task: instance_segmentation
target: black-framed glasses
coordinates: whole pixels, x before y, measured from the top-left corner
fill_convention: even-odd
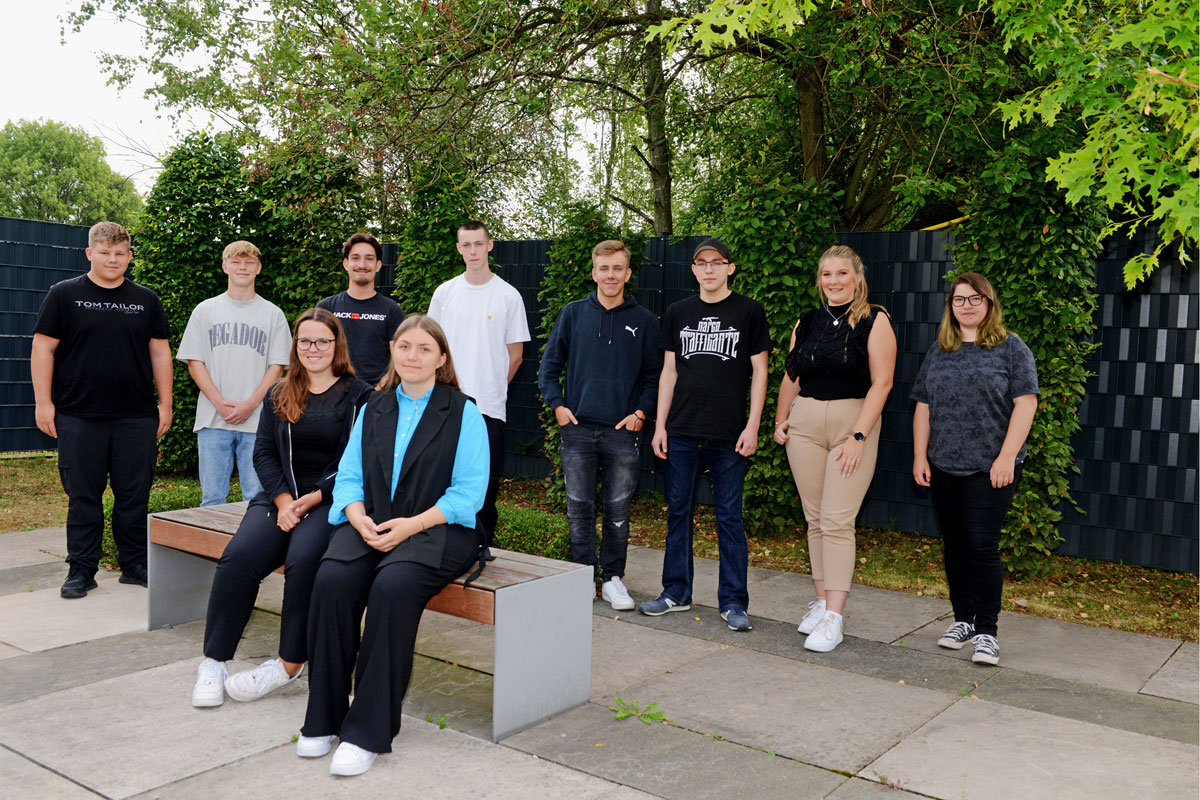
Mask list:
[[[956,307],[963,307],[968,302],[973,306],[978,306],[982,304],[986,298],[983,294],[974,294],[966,296],[956,295],[952,297],[952,304]]]
[[[296,343],[298,350],[306,351],[314,347],[321,352],[328,350],[335,340],[330,338],[309,339],[307,338],[297,338]]]

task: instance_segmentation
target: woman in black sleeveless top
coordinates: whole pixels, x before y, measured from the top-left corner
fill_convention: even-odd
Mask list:
[[[882,409],[892,386],[897,343],[886,311],[867,302],[867,288],[861,259],[850,247],[836,246],[825,251],[819,262],[816,281],[827,303],[804,313],[794,327],[785,375],[780,384],[774,440],[785,447],[804,510],[816,598],[797,629],[806,636],[805,649],[827,653],[843,641],[843,612],[853,576],[855,519],[874,473]]]
[[[473,403],[459,391],[444,333],[433,319],[415,314],[405,319],[393,336],[389,369],[356,423],[340,465],[329,521],[338,524],[317,574],[310,617],[309,642],[311,657],[309,703],[296,754],[306,758],[324,756],[336,734],[342,741],[329,766],[333,775],[358,775],[368,770],[378,753],[388,753],[401,724],[401,707],[411,674],[416,634],[425,603],[467,570],[479,552],[474,520],[484,501],[489,472],[488,441],[483,417]],[[349,703],[352,671],[354,703]]]

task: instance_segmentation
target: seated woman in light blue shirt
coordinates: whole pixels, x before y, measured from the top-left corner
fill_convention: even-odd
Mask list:
[[[490,469],[485,421],[473,402],[459,391],[443,330],[431,318],[418,315],[407,317],[393,336],[389,370],[357,419],[339,466],[328,521],[336,526],[316,577],[309,620],[310,686],[308,708],[296,754],[316,758],[329,752],[334,735],[341,741],[329,768],[334,775],[358,775],[368,770],[378,753],[388,753],[401,723],[401,705],[410,680],[417,629],[426,603],[470,567],[481,551],[474,521],[484,499]],[[348,702],[353,674],[354,703]]]

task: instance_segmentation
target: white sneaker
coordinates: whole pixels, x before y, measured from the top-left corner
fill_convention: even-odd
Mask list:
[[[225,690],[233,699],[243,702],[247,702],[259,699],[273,691],[298,679],[303,671],[303,665],[295,676],[288,676],[280,659],[270,659],[252,670],[241,672],[228,677],[225,681]]]
[[[350,743],[343,741],[335,752],[330,764],[330,774],[340,776],[352,776],[365,773],[372,765],[378,754],[366,750]]]
[[[296,753],[298,757],[311,758],[315,758],[325,756],[330,750],[334,735],[311,737],[300,735],[297,741]]]
[[[808,610],[798,626],[797,631],[801,634],[807,635],[811,634],[819,622],[823,617],[827,609],[824,597],[808,603]]]
[[[222,705],[225,698],[224,682],[227,676],[226,662],[217,661],[210,658],[205,658],[198,667],[198,676],[192,693],[192,706],[197,707],[213,707]]]
[[[623,611],[633,610],[636,605],[619,577],[614,577],[603,583],[602,594],[603,599],[611,605],[614,610]]]
[[[842,629],[843,625],[842,616],[828,610],[804,642],[805,649],[817,652],[830,652],[839,645],[843,639]]]

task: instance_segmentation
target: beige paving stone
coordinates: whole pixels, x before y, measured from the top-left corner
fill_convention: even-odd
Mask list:
[[[228,699],[222,707],[203,709],[191,708],[190,697],[199,657],[51,693],[0,708],[0,744],[109,798],[123,798],[290,743],[291,736],[302,724],[308,685],[301,680],[260,701],[242,704]],[[245,662],[232,662],[232,672],[252,666]]]
[[[1178,641],[1086,626],[1002,611],[999,620],[1000,666],[1017,670],[1133,692],[1137,692],[1179,647]],[[908,647],[951,657],[969,660],[973,651],[969,645],[958,651],[941,648],[935,643],[946,627],[946,621],[938,621],[924,627],[905,640]]]
[[[658,597],[662,590],[662,571],[663,551],[632,547],[628,551],[626,573],[623,580],[637,604]],[[696,557],[694,569],[693,592],[693,604],[717,608],[718,560]],[[780,573],[775,571],[756,567],[749,567],[747,576],[751,607],[750,614],[754,614],[756,584]]]
[[[98,588],[90,591],[86,597],[77,599],[62,599],[57,587],[0,597],[0,642],[32,652],[134,631],[145,630],[147,622],[147,590],[141,586],[121,584],[113,574],[97,573]]]
[[[26,654],[26,651],[0,643],[0,660],[11,658]]]
[[[0,569],[5,569],[63,561],[66,556],[66,533],[64,527],[57,527],[7,533],[0,534]]]
[[[614,695],[619,695],[625,689],[664,674],[696,659],[722,651],[723,646],[715,642],[659,631],[609,618],[596,616],[593,620],[591,699],[607,706]],[[612,612],[614,617],[637,612]]]
[[[23,757],[19,754],[0,748],[0,791],[7,800],[96,800],[97,795]]]
[[[400,734],[393,742],[393,753],[379,756],[367,773],[351,778],[335,778],[328,774],[330,758],[298,759],[292,745],[270,748],[239,761],[179,780],[139,795],[139,799],[208,800],[215,798],[353,798],[487,798],[491,800],[528,800],[532,798],[570,798],[574,800],[631,800],[640,795],[616,794],[618,785],[500,745],[496,745],[405,716]]]
[[[728,646],[724,651],[696,660],[629,689],[623,699],[644,704],[655,701],[674,723],[705,734],[716,732],[732,741],[826,768],[855,772],[942,711],[954,698],[948,694]],[[817,720],[822,722],[816,735]]]
[[[1197,678],[1200,674],[1200,644],[1184,642],[1159,671],[1153,675],[1141,690],[1142,693],[1197,704],[1200,697],[1200,683]]]
[[[871,778],[882,776],[906,789],[946,800],[1012,800],[1127,800],[1131,798],[1196,798],[1200,752],[1194,746],[979,700],[962,699],[891,750],[861,770],[860,775]]]

